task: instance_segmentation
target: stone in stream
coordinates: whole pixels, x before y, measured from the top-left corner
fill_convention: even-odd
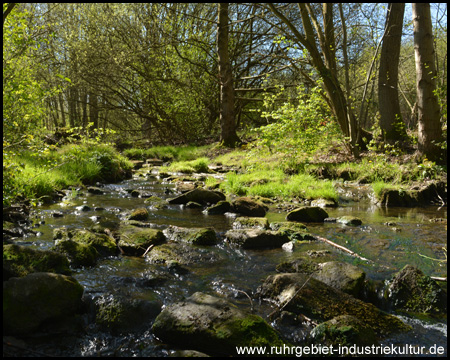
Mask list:
[[[286,220],[290,221],[305,222],[317,222],[315,223],[323,222],[325,218],[329,217],[327,212],[320,207],[304,206],[291,211],[286,215]]]
[[[100,255],[96,249],[92,246],[86,244],[82,244],[69,239],[63,240],[57,240],[55,245],[53,249],[58,252],[66,255],[69,260],[71,265],[75,267],[94,266],[96,263],[98,258],[100,258]]]
[[[285,233],[277,231],[266,230],[256,229],[237,229],[235,230],[230,230],[225,233],[225,237],[228,242],[243,248],[244,249],[252,249],[275,248],[279,248],[285,243],[289,242],[289,237]]]
[[[95,233],[91,231],[82,229],[77,229],[69,230],[65,228],[57,228],[53,230],[53,240],[64,240],[69,239],[80,244],[84,244],[89,246],[93,246],[98,252],[102,256],[109,256],[117,254],[118,251],[115,239],[108,235],[104,233]]]
[[[156,246],[149,251],[146,256],[146,261],[152,264],[164,264],[168,266],[171,264],[185,265],[200,264],[208,264],[217,262],[223,260],[223,257],[210,247],[206,248],[202,247],[192,246],[186,243],[180,242],[171,242],[173,241]]]
[[[143,221],[148,220],[149,216],[149,213],[147,209],[145,208],[139,208],[135,210],[129,215],[128,220],[134,220]]]
[[[362,221],[360,218],[351,216],[343,216],[336,219],[337,222],[348,226],[357,226],[362,225]]]
[[[184,228],[171,225],[163,231],[164,233],[169,240],[180,242],[184,242],[195,245],[212,245],[216,244],[217,240],[215,231],[211,228]]]
[[[35,250],[28,247],[14,244],[3,245],[3,280],[6,280],[12,277],[21,277],[34,272],[54,272],[68,275],[72,272],[69,267],[69,262],[66,256],[55,251],[41,250]]]
[[[268,276],[257,292],[259,297],[276,303],[285,310],[298,314],[302,314],[308,317],[315,321],[328,321],[340,315],[350,315],[355,317],[373,330],[377,337],[383,338],[393,334],[408,331],[412,328],[405,324],[398,318],[383,312],[370,303],[366,303],[356,298],[315,279],[310,275],[299,273],[284,273]]]
[[[256,201],[248,197],[239,197],[232,202],[233,211],[242,215],[252,217],[264,217],[267,211],[267,207]]]
[[[268,220],[267,218],[259,217],[237,217],[232,225],[233,229],[241,229],[250,228],[266,230],[269,229],[269,225]]]
[[[402,311],[427,313],[434,314],[447,314],[447,294],[436,282],[417,268],[407,264],[401,271],[397,272],[389,283],[385,292],[386,299],[394,309]]]
[[[158,339],[164,342],[180,348],[191,349],[201,351],[211,355],[224,356],[231,356],[236,355],[236,346],[283,346],[283,342],[276,331],[260,317],[243,311],[238,308],[233,304],[223,299],[202,293],[196,292],[185,300],[168,306],[157,316],[152,328],[153,332]]]
[[[166,238],[161,230],[131,225],[125,225],[121,226],[118,232],[119,238],[118,245],[124,253],[124,255],[135,256],[142,256],[151,245],[157,245],[165,242]]]
[[[81,305],[81,298],[83,294],[83,287],[72,277],[59,274],[43,272],[33,273],[21,278],[15,277],[11,278],[3,283],[3,327],[4,335],[19,335],[32,334],[45,324],[51,324],[52,320],[60,323],[60,319],[66,319],[77,312]],[[67,322],[73,322],[70,318]]]

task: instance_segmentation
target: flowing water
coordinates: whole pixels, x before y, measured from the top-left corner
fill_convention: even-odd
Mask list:
[[[330,217],[349,215],[361,218],[364,225],[353,227],[332,223],[308,225],[309,231],[338,243],[375,262],[375,266],[353,258],[322,242],[301,243],[292,253],[281,249],[263,250],[244,250],[232,247],[223,241],[223,233],[232,227],[233,216],[203,214],[201,209],[187,209],[179,205],[170,205],[162,210],[149,207],[142,198],[130,197],[130,189],[137,189],[163,198],[174,197],[174,185],[165,183],[155,178],[137,177],[117,184],[103,186],[104,195],[95,195],[73,191],[60,203],[41,207],[36,212],[33,219],[36,225],[37,237],[31,236],[19,242],[39,249],[49,249],[54,245],[52,234],[54,228],[89,228],[97,224],[113,229],[134,209],[146,206],[151,216],[149,222],[156,228],[163,229],[170,225],[185,227],[213,227],[222,241],[210,249],[222,257],[224,261],[186,266],[189,271],[183,274],[177,274],[161,285],[150,288],[138,286],[138,280],[151,272],[168,270],[148,263],[143,258],[118,256],[101,260],[95,267],[76,269],[73,275],[84,287],[86,296],[124,295],[129,298],[144,299],[158,299],[166,306],[199,291],[226,297],[237,305],[247,309],[253,307],[256,313],[264,317],[272,311],[270,304],[260,303],[253,299],[252,304],[245,294],[253,294],[267,276],[275,273],[275,267],[278,263],[295,259],[308,250],[327,250],[331,253],[324,258],[350,262],[361,267],[370,279],[384,280],[407,264],[415,265],[429,276],[447,276],[446,263],[435,261],[429,258],[445,259],[443,249],[447,243],[446,208],[431,207],[415,208],[380,208],[371,205],[369,201],[345,202],[335,209],[326,209]],[[171,349],[158,343],[151,333],[149,323],[146,331],[136,334],[111,335],[100,331],[91,324],[86,324],[86,334],[81,336],[38,338],[34,340],[39,351],[50,355],[83,356],[167,356]],[[421,346],[444,345],[446,354],[447,333],[446,322],[402,318],[415,328],[412,332],[392,339],[387,339],[385,343],[410,344]],[[271,211],[267,214],[269,221],[284,221],[286,213]],[[53,217],[54,211],[63,212],[63,217]],[[82,211],[81,205],[87,205],[92,210]]]

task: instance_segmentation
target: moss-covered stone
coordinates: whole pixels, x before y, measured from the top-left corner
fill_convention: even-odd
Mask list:
[[[277,222],[269,224],[272,230],[276,230],[287,235],[290,240],[298,241],[309,240],[315,240],[314,236],[313,236],[308,232],[306,227],[304,224],[295,222]]]
[[[174,226],[169,226],[164,232],[168,239],[178,242],[184,242],[195,245],[212,245],[216,244],[217,240],[215,231],[211,228],[186,228]]]
[[[94,266],[97,260],[100,256],[97,250],[93,246],[85,244],[78,243],[72,240],[66,239],[68,240],[58,240],[55,246],[54,250],[67,256],[72,266],[76,267],[87,266]]]
[[[362,220],[359,218],[351,216],[344,216],[337,218],[337,222],[345,225],[352,226],[357,226],[362,225]]]
[[[350,315],[355,317],[369,326],[375,333],[380,338],[391,334],[410,330],[411,328],[396,317],[385,313],[378,309],[373,305],[362,301],[351,296],[320,281],[315,279],[310,275],[299,273],[285,273],[268,276],[264,283],[258,290],[259,296],[265,298],[277,301],[286,310],[298,314],[303,314],[315,320],[326,321],[340,315]]]
[[[126,332],[136,331],[140,331],[148,327],[148,322],[153,320],[161,311],[161,303],[156,300],[149,301],[140,299],[127,299],[122,297],[102,296],[95,300],[95,309],[96,313],[95,318],[96,323],[103,329],[110,331],[114,334],[118,334]]]
[[[149,213],[147,209],[145,208],[139,208],[135,210],[129,215],[128,220],[132,220],[143,221],[148,220],[149,216]]]
[[[290,241],[288,237],[285,233],[278,231],[255,229],[238,229],[236,230],[230,230],[225,233],[226,240],[230,243],[246,249],[280,248],[284,243]]]
[[[283,346],[283,342],[276,331],[260,317],[244,312],[225,300],[202,293],[195,293],[185,301],[168,306],[157,317],[152,328],[155,335],[163,341],[177,346],[202,351],[212,355],[229,356],[236,355],[236,346]]]
[[[235,199],[232,203],[233,211],[245,216],[254,217],[264,217],[268,208],[264,205],[259,202],[248,197],[242,197]]]
[[[204,248],[194,247],[185,243],[170,242],[155,246],[146,256],[146,260],[151,263],[158,264],[168,264],[173,261],[181,265],[186,265],[206,263],[213,263],[222,260],[222,257],[210,248]]]
[[[264,229],[269,229],[269,226],[268,219],[263,217],[237,217],[234,222],[232,226],[233,226],[233,229],[243,229],[247,228],[260,229],[266,230]]]
[[[83,288],[73,277],[52,273],[33,273],[21,278],[14,277],[3,283],[3,324],[4,334],[13,335],[21,335],[28,334],[38,329],[42,324],[65,317],[75,313],[79,309],[83,292]]]
[[[385,293],[388,300],[394,309],[403,311],[436,314],[447,314],[447,293],[441,289],[437,283],[417,268],[407,264],[402,270],[395,274],[392,280],[391,280]]]
[[[63,274],[71,274],[67,257],[59,253],[52,251],[35,250],[28,247],[12,244],[3,245],[3,279],[5,280],[11,277],[21,277],[34,272],[51,272]]]
[[[106,234],[93,233],[93,232],[86,230],[72,230],[68,232],[68,234],[70,239],[78,243],[93,246],[97,250],[100,255],[105,256],[115,255],[118,251],[116,243],[114,239]]]
[[[310,334],[310,342],[316,344],[320,344],[324,346],[351,346],[356,344],[358,346],[366,346],[377,345],[378,341],[375,333],[367,324],[353,316],[349,315],[341,315],[323,323],[314,328]]]
[[[126,255],[136,256],[140,256],[144,254],[147,249],[150,245],[155,245],[163,243],[165,241],[165,237],[162,231],[157,229],[137,227],[132,225],[125,225],[120,228],[119,233],[120,239],[118,243],[119,247],[124,251]]]
[[[216,204],[212,206],[207,208],[205,211],[208,215],[220,215],[224,214],[229,211],[230,211],[231,207],[231,205],[228,201],[224,200],[223,200],[221,201],[220,201]]]

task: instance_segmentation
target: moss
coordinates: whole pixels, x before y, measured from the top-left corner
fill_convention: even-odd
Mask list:
[[[69,259],[71,265],[76,267],[81,266],[94,266],[97,260],[100,256],[98,252],[93,246],[85,244],[81,244],[76,242],[72,240],[63,240],[58,242],[54,249],[56,251],[65,254]]]
[[[76,230],[74,231],[69,231],[68,235],[72,240],[81,244],[91,245],[102,255],[106,256],[113,255],[117,253],[117,247],[114,239],[109,236],[105,234],[99,234],[91,232],[87,230]]]
[[[120,238],[118,244],[127,255],[140,256],[144,254],[144,253],[150,245],[155,245],[163,243],[165,241],[165,237],[161,230],[148,228],[144,228],[138,227],[131,225],[121,226],[119,234]]]
[[[149,213],[147,209],[145,208],[138,208],[132,212],[128,218],[128,220],[136,220],[140,221],[144,220],[148,220],[149,216]]]
[[[63,274],[71,274],[67,257],[54,251],[46,251],[36,250],[23,246],[12,244],[7,245],[3,245],[3,258],[4,276],[9,277],[16,276],[21,277],[34,272],[51,272]]]

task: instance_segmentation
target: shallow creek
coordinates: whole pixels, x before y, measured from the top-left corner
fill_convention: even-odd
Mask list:
[[[198,291],[225,297],[239,306],[249,309],[251,304],[244,292],[251,296],[267,276],[275,273],[275,266],[282,261],[294,260],[307,250],[327,250],[331,252],[321,262],[331,259],[349,262],[361,267],[370,279],[384,280],[407,264],[415,265],[429,276],[447,276],[446,264],[433,261],[428,258],[444,258],[442,247],[447,245],[447,223],[430,219],[447,218],[446,208],[431,207],[421,208],[381,208],[373,206],[368,200],[359,202],[345,201],[336,209],[326,209],[330,217],[350,215],[359,217],[363,222],[362,226],[351,227],[336,223],[306,225],[312,234],[319,235],[344,246],[376,263],[371,265],[353,258],[321,242],[302,243],[291,253],[281,249],[265,250],[244,250],[232,247],[223,241],[223,233],[232,227],[233,217],[224,215],[204,215],[201,209],[187,209],[179,205],[171,205],[163,209],[154,209],[145,204],[143,198],[130,197],[129,189],[138,189],[162,198],[175,197],[174,184],[166,184],[155,178],[136,177],[118,184],[104,185],[104,195],[71,192],[61,203],[39,207],[33,217],[38,235],[28,237],[19,243],[42,249],[48,249],[54,245],[52,237],[53,229],[58,227],[77,228],[89,228],[96,223],[113,229],[134,209],[146,206],[151,214],[150,222],[157,228],[163,229],[170,225],[185,227],[213,227],[222,240],[211,249],[226,258],[218,263],[188,266],[189,273],[174,276],[162,285],[151,288],[137,287],[131,279],[137,279],[152,271],[157,270],[157,266],[148,264],[143,258],[119,256],[101,260],[94,268],[75,269],[73,276],[84,286],[86,295],[124,295],[130,298],[149,299],[158,299],[165,305],[171,304]],[[101,332],[87,324],[87,333],[81,337],[73,337],[36,339],[35,348],[50,355],[83,356],[167,356],[171,349],[158,343],[151,333],[149,322],[148,330],[142,333],[116,336]],[[385,344],[409,344],[423,346],[441,345],[447,347],[447,323],[401,318],[415,329],[411,332],[398,338],[386,339]],[[256,313],[264,317],[273,310],[269,304],[261,303],[253,299],[253,306]],[[286,212],[269,211],[267,215],[269,221],[284,221]],[[87,205],[91,210],[81,212],[80,205]],[[53,217],[54,211],[63,212],[63,217]]]

